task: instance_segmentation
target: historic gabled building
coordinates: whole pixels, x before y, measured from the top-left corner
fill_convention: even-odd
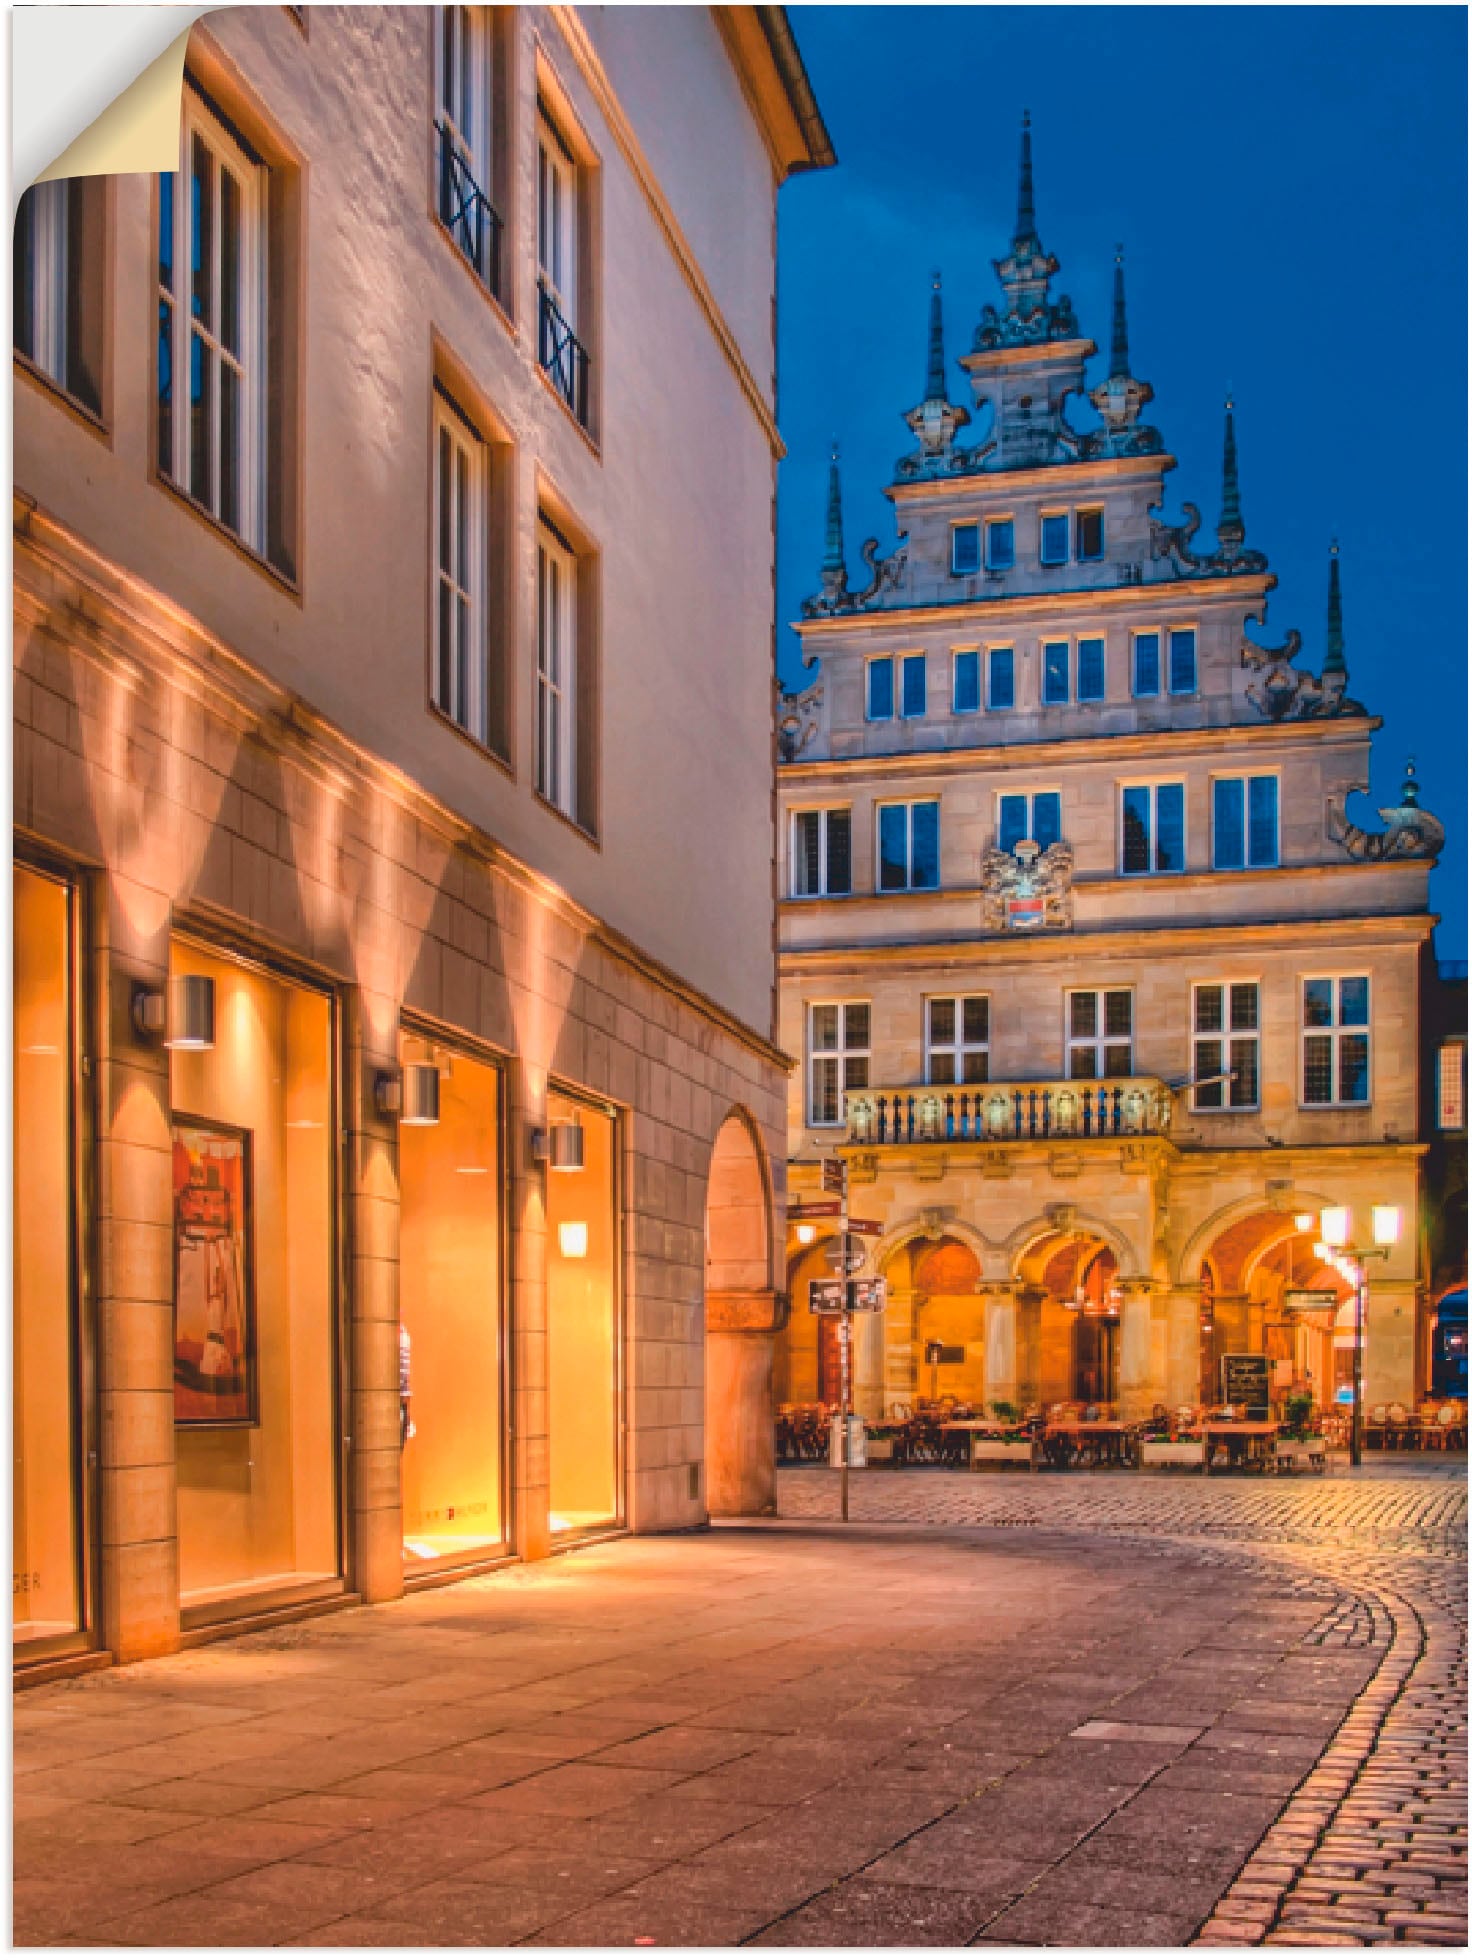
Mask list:
[[[850,583],[834,455],[820,585],[797,626],[812,685],[783,699],[781,1042],[803,1061],[789,1096],[790,1189],[800,1195],[821,1155],[848,1157],[855,1210],[882,1225],[871,1264],[889,1280],[886,1315],[859,1322],[855,1375],[863,1413],[939,1391],[974,1401],[1118,1400],[1126,1413],[1216,1397],[1223,1354],[1268,1353],[1277,1383],[1344,1399],[1353,1340],[1346,1288],[1294,1220],[1327,1204],[1348,1204],[1366,1234],[1371,1204],[1400,1205],[1406,1232],[1371,1278],[1365,1370],[1369,1400],[1411,1399],[1426,1379],[1417,1008],[1432,929],[1427,880],[1443,835],[1408,769],[1401,803],[1372,831],[1351,821],[1345,800],[1367,784],[1375,718],[1349,689],[1337,553],[1330,554],[1327,632],[1315,672],[1300,664],[1297,632],[1275,647],[1258,638],[1274,581],[1264,553],[1248,545],[1230,400],[1214,543],[1190,501],[1173,517],[1164,437],[1145,419],[1153,391],[1130,367],[1122,254],[1116,260],[1107,368],[1090,387],[1094,354],[1039,236],[1025,123],[1016,229],[962,367],[972,403],[951,400],[938,278],[931,299],[924,399],[904,417],[916,439],[887,489],[900,536],[888,557],[867,541],[863,584]],[[808,1225],[788,1240],[793,1313],[779,1353],[778,1397],[832,1396],[837,1357],[807,1306],[807,1280],[825,1269],[825,1246]],[[1282,1298],[1286,1290],[1334,1291],[1339,1308],[1296,1316]]]

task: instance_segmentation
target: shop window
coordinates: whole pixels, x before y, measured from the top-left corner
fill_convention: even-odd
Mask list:
[[[960,576],[974,575],[980,568],[979,526],[976,522],[953,524],[951,532],[951,568],[953,575]]]
[[[1184,785],[1177,783],[1126,786],[1121,793],[1121,870],[1127,874],[1177,872],[1185,869],[1185,824]]]
[[[558,1535],[610,1525],[620,1520],[621,1366],[617,1156],[618,1125],[611,1113],[552,1091],[547,1102],[549,1124],[578,1123],[583,1131],[583,1168],[547,1170],[548,1430],[551,1529]]]
[[[939,801],[928,800],[911,803],[881,804],[877,809],[879,874],[878,889],[883,892],[906,890],[933,890],[939,887]]]
[[[866,666],[866,720],[879,721],[892,719],[894,715],[894,661],[889,655],[869,659]]]
[[[437,1063],[440,1080],[438,1123],[400,1127],[399,1359],[401,1480],[405,1568],[484,1557],[504,1545],[507,1537],[503,1495],[504,1396],[501,1366],[500,1077],[494,1066],[406,1034],[400,1048],[402,1063]]]
[[[1069,547],[1069,519],[1066,512],[1043,514],[1040,520],[1040,560],[1044,566],[1058,566],[1067,563]]]
[[[72,1200],[71,1097],[71,894],[65,885],[18,864],[13,869],[12,1163],[13,1636],[17,1649],[38,1654],[76,1634],[82,1624],[78,1514],[77,1366]]]
[[[851,812],[845,808],[798,812],[794,814],[792,834],[792,888],[794,897],[847,896],[852,890],[851,841]]]
[[[180,1592],[185,1624],[221,1617],[239,1604],[338,1589],[339,1561],[335,1325],[333,1014],[331,999],[321,992],[191,941],[173,941],[169,976],[204,975],[214,984],[214,1046],[170,1051],[174,1212],[174,1388]]]
[[[932,1084],[977,1084],[989,1081],[990,1001],[986,995],[931,999],[926,1002],[926,1082]]]
[[[1215,778],[1213,784],[1213,864],[1215,869],[1271,868],[1279,863],[1278,782],[1276,775],[1255,775],[1246,777]]]
[[[1256,1109],[1259,1102],[1260,997],[1257,982],[1201,983],[1193,988],[1192,1108],[1203,1111]]]
[[[905,718],[920,718],[926,713],[926,660],[924,654],[906,655],[901,661],[901,715]]]
[[[844,1093],[869,1087],[871,1024],[870,1006],[867,1002],[811,1003],[808,1018],[809,1083],[808,1120],[812,1127],[836,1126],[844,1121]]]
[[[1067,997],[1068,1078],[1078,1080],[1127,1077],[1133,1074],[1133,994],[1127,989],[1070,991]]]
[[[978,712],[981,704],[980,691],[980,655],[977,649],[962,649],[953,654],[953,692],[952,711],[957,714],[969,714]]]
[[[96,417],[102,414],[104,255],[104,181],[98,177],[46,181],[28,188],[19,201],[13,239],[13,339],[15,350],[66,394]]]
[[[1014,650],[1010,647],[995,647],[988,650],[988,687],[987,706],[990,711],[1011,710],[1015,705],[1015,673]]]
[[[1302,986],[1302,1102],[1309,1106],[1364,1105],[1370,1101],[1370,983],[1367,976],[1307,978]]]
[[[1136,633],[1133,638],[1132,693],[1137,698],[1153,698],[1159,696],[1161,689],[1160,636],[1158,632]]]
[[[1019,842],[1030,838],[1042,852],[1061,840],[1061,794],[1057,791],[1009,792],[998,797],[998,849],[1012,853]]]
[[[1011,568],[1015,562],[1015,532],[1013,519],[989,521],[986,526],[986,564],[989,571],[1002,571]]]

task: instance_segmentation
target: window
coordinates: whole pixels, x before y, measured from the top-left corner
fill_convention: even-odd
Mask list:
[[[1256,982],[1198,984],[1193,991],[1192,1107],[1197,1110],[1256,1109],[1259,1101],[1259,988]]]
[[[1126,786],[1122,792],[1122,837],[1121,870],[1126,873],[1177,872],[1185,869],[1185,840],[1184,785],[1177,783]]]
[[[1132,692],[1136,698],[1157,697],[1161,690],[1160,637],[1159,632],[1135,633],[1133,641]]]
[[[1090,1080],[1108,1077],[1127,1077],[1133,1074],[1133,995],[1129,989],[1069,991],[1067,1028],[1068,1076],[1074,1080]]]
[[[952,525],[951,536],[951,568],[953,575],[962,576],[975,574],[980,568],[979,526],[974,522]]]
[[[971,1084],[989,1081],[990,1002],[986,995],[933,999],[926,1001],[926,1082],[932,1084]]]
[[[1197,686],[1197,645],[1195,629],[1172,629],[1169,634],[1169,690],[1172,695],[1187,695],[1195,693]]]
[[[1043,663],[1042,698],[1044,705],[1066,705],[1070,699],[1070,647],[1067,641],[1044,642],[1042,649]]]
[[[157,456],[159,471],[245,544],[265,555],[267,518],[266,335],[266,170],[187,87],[184,93],[181,171],[159,176],[158,254]],[[175,394],[174,376],[187,377],[187,400]]]
[[[1011,853],[1021,840],[1030,839],[1043,851],[1061,840],[1061,797],[1058,791],[1008,792],[998,798],[998,849]]]
[[[1105,696],[1105,642],[1101,637],[1081,638],[1077,643],[1077,698],[1079,702],[1102,701]]]
[[[435,474],[434,478],[435,598],[432,659],[432,699],[435,707],[480,742],[488,739],[486,560],[487,446],[449,398],[437,391],[434,404]]]
[[[438,217],[486,287],[499,296],[501,219],[490,200],[492,177],[492,56],[489,8],[475,6],[441,6],[436,9],[435,84],[438,191]]]
[[[879,862],[879,891],[932,890],[939,888],[939,802],[933,800],[910,803],[883,804],[878,807]]]
[[[1440,1044],[1437,1060],[1438,1127],[1443,1131],[1462,1131],[1466,1129],[1466,1043],[1462,1041],[1450,1041]]]
[[[869,660],[866,670],[866,718],[871,721],[891,720],[894,715],[894,662],[891,656],[882,656]]]
[[[538,217],[539,361],[554,387],[581,425],[587,426],[589,356],[578,333],[579,311],[578,251],[579,247],[578,170],[568,146],[544,112],[538,123]]]
[[[1067,512],[1042,514],[1040,521],[1040,560],[1045,565],[1061,565],[1067,562],[1069,543],[1069,520]]]
[[[905,718],[916,718],[924,715],[926,711],[926,660],[923,654],[904,656],[901,661],[901,715]]]
[[[988,708],[992,710],[1011,710],[1015,704],[1015,677],[1013,648],[989,648],[988,655]]]
[[[843,1093],[869,1087],[870,1035],[870,1012],[869,1003],[810,1004],[809,1006],[809,1076],[808,1121],[811,1126],[834,1126],[844,1121]]]
[[[99,178],[53,180],[30,187],[19,200],[14,233],[13,339],[15,349],[73,399],[95,415],[101,415],[103,185]]]
[[[544,521],[538,532],[537,792],[563,814],[576,818],[577,718],[576,559],[562,538]]]
[[[1104,557],[1104,514],[1102,509],[1081,509],[1076,514],[1075,522],[1076,544],[1076,557],[1081,562],[1097,561]]]
[[[1255,775],[1246,777],[1218,778],[1213,781],[1213,864],[1216,869],[1267,868],[1279,863],[1278,782],[1276,775]]]
[[[792,890],[795,897],[848,896],[852,889],[851,846],[851,811],[846,808],[795,812],[792,833]]]
[[[953,713],[964,714],[979,712],[980,706],[980,655],[976,649],[958,650],[953,657]]]
[[[989,521],[986,526],[986,567],[993,572],[1011,568],[1015,561],[1015,543],[1014,524],[1011,519]]]
[[[1302,1098],[1304,1105],[1364,1105],[1370,1100],[1369,1048],[1370,1008],[1370,982],[1366,976],[1307,978],[1303,983],[1303,1021]]]

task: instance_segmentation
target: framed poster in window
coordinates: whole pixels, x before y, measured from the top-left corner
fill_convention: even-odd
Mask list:
[[[173,1120],[174,1259],[174,1403],[176,1424],[251,1426],[258,1421],[250,1131],[177,1113]]]

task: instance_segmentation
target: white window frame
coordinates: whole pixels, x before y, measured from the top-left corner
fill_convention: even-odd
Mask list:
[[[940,853],[941,836],[940,821],[941,799],[939,795],[908,798],[889,798],[874,804],[874,889],[877,896],[888,897],[908,892],[928,892],[941,890]],[[906,883],[901,886],[886,886],[882,884],[883,867],[881,847],[881,828],[883,811],[891,808],[904,810],[906,814]],[[934,806],[936,814],[937,852],[937,878],[934,884],[917,885],[914,880],[914,813],[917,808]]]
[[[1200,692],[1201,639],[1197,622],[1178,623],[1161,629],[1162,693],[1166,698],[1187,699],[1196,697]],[[1193,637],[1193,655],[1192,684],[1189,689],[1178,689],[1173,686],[1174,668],[1171,642],[1174,636],[1188,633]]]
[[[1363,968],[1329,973],[1317,972],[1300,975],[1298,986],[1300,1043],[1298,1094],[1301,1110],[1347,1109],[1368,1109],[1374,1101],[1374,1042],[1373,1038],[1374,976]],[[1364,1037],[1366,1049],[1366,1095],[1361,1099],[1345,1100],[1340,1097],[1340,1047],[1344,1036]],[[1307,1097],[1307,1043],[1312,1038],[1328,1038],[1330,1043],[1330,1085],[1333,1093],[1329,1099],[1310,1101]],[[1366,992],[1366,1017],[1363,1024],[1344,1024],[1339,1020],[1341,989],[1345,980],[1364,981]],[[1333,1017],[1329,1024],[1309,1026],[1306,1016],[1306,988],[1314,982],[1328,982],[1332,987]]]
[[[1103,631],[1074,635],[1072,651],[1072,669],[1073,695],[1075,704],[1093,707],[1103,706],[1108,699],[1108,636]],[[1102,686],[1099,693],[1084,697],[1081,686],[1082,664],[1081,650],[1084,644],[1099,644]]]
[[[990,1056],[992,1004],[990,994],[926,996],[922,1004],[922,1030],[925,1058],[925,1081],[927,1085],[961,1088],[980,1086],[990,1080]],[[987,1033],[983,1040],[967,1039],[965,1035],[965,1004],[976,999],[985,1003]],[[935,1041],[932,1032],[932,1011],[938,1005],[950,1005],[953,1013],[953,1032],[951,1041]],[[977,1077],[968,1077],[964,1071],[967,1056],[981,1056],[983,1072]],[[935,1071],[935,1059],[940,1056],[947,1058],[951,1074],[938,1077]]]
[[[888,654],[881,654],[868,657],[864,665],[864,702],[866,722],[876,724],[892,721],[898,717],[899,693],[896,656]],[[871,673],[874,667],[887,663],[890,669],[890,712],[879,716],[871,711],[872,695]]]
[[[896,706],[897,718],[904,720],[919,720],[928,713],[928,662],[924,652],[909,651],[896,657],[896,677],[898,684]],[[907,677],[914,663],[918,663],[921,676],[921,705],[917,711],[906,706]]]
[[[1072,705],[1074,697],[1075,661],[1073,642],[1069,638],[1057,637],[1039,641],[1039,670],[1038,675],[1039,703],[1044,708]],[[1048,650],[1061,646],[1065,651],[1065,691],[1061,700],[1050,698],[1047,692]]]
[[[537,738],[536,755],[536,791],[548,804],[576,822],[577,806],[577,740],[578,664],[577,625],[578,570],[576,554],[542,517],[538,526]]]
[[[53,179],[28,188],[31,240],[29,336],[32,348],[27,358],[63,390],[68,389],[67,358],[69,309],[73,299],[69,277],[70,185],[67,179]]]
[[[1027,829],[1023,835],[1036,842],[1036,799],[1041,796],[1057,796],[1059,803],[1059,819],[1060,841],[1062,837],[1062,796],[1061,785],[1045,785],[1026,788],[1002,788],[995,792],[993,835],[998,849],[1002,847],[1002,802],[1007,796],[1024,799],[1027,807]]]
[[[1157,779],[1132,779],[1118,783],[1118,871],[1120,876],[1132,878],[1179,876],[1189,869],[1189,802],[1186,783],[1180,776]],[[1150,862],[1144,870],[1125,867],[1125,794],[1132,790],[1147,790],[1150,796],[1150,816],[1147,846]],[[1161,870],[1157,864],[1159,833],[1158,802],[1159,792],[1166,787],[1180,789],[1182,798],[1181,867]]]
[[[951,713],[963,715],[979,714],[985,710],[986,679],[984,670],[985,652],[980,646],[952,648],[952,670]],[[961,660],[969,658],[976,663],[976,701],[974,707],[964,708],[958,704],[958,679]]]
[[[544,108],[538,108],[537,249],[539,282],[547,289],[568,327],[581,339],[578,311],[577,255],[578,249],[578,168],[568,146]]]
[[[1466,1038],[1447,1038],[1439,1044],[1437,1054],[1437,1124],[1439,1132],[1453,1134],[1465,1132],[1467,1128],[1467,1046]]]
[[[1018,706],[1018,667],[1016,646],[1014,642],[986,646],[985,652],[985,670],[983,678],[984,705],[987,712],[1007,713],[1016,711]],[[999,705],[992,700],[992,661],[994,654],[1010,654],[1012,685],[1012,698],[1010,703]]]
[[[1070,511],[1065,507],[1038,511],[1038,549],[1040,565],[1050,568],[1068,565],[1073,531]],[[1061,521],[1064,529],[1064,548],[1061,557],[1048,557],[1043,553],[1044,525],[1049,521]]]
[[[872,1004],[867,1000],[809,1001],[807,1008],[806,1038],[807,1054],[806,1109],[807,1127],[814,1129],[842,1128],[846,1120],[846,1095],[850,1089],[868,1088],[872,1047]],[[818,1049],[814,1037],[815,1017],[819,1012],[833,1010],[837,1016],[837,1046]],[[832,1065],[835,1115],[827,1118],[819,1114],[818,1087],[821,1068],[826,1065]],[[869,1017],[868,1039],[861,1045],[850,1044],[848,1022],[850,1009],[862,1008]],[[848,1065],[851,1061],[863,1063],[863,1082],[848,1082]]]
[[[493,204],[491,180],[493,129],[493,90],[491,22],[488,7],[438,5],[435,9],[435,118],[446,125],[455,155],[488,202]],[[446,28],[451,42],[451,73],[446,61]]]
[[[1168,656],[1168,646],[1165,628],[1138,628],[1130,634],[1130,686],[1131,698],[1137,700],[1159,700],[1163,695],[1165,679],[1165,662]],[[1137,684],[1139,670],[1137,644],[1143,638],[1153,638],[1156,643],[1156,687],[1152,690],[1140,690]]]
[[[979,575],[983,568],[983,546],[982,529],[979,520],[959,520],[952,523],[950,529],[950,568],[952,576],[966,577]],[[964,531],[974,532],[976,547],[976,565],[964,568],[957,563],[957,537]]]
[[[853,812],[851,804],[797,807],[790,812],[789,834],[790,894],[794,899],[803,899],[852,896],[854,890],[853,865]],[[847,891],[835,894],[829,890],[829,837],[830,821],[836,814],[849,818],[849,882]],[[818,890],[809,892],[800,889],[800,869],[804,861],[799,839],[801,820],[813,817],[818,818]]]
[[[1226,1115],[1258,1110],[1261,1106],[1262,988],[1260,978],[1239,976],[1233,979],[1218,979],[1193,982],[1191,997],[1191,1108],[1196,1112]],[[1234,1100],[1237,1087],[1236,1050],[1250,1045],[1254,1052],[1253,1080],[1257,1091],[1251,1102]],[[1220,991],[1223,1026],[1217,1031],[1201,1030],[1198,1025],[1198,997],[1210,990]],[[1250,1029],[1234,1029],[1231,1024],[1233,989],[1251,987],[1254,993],[1254,1026]],[[1204,1087],[1197,1085],[1197,1078],[1229,1071],[1231,1079]],[[1215,1046],[1221,1056],[1215,1067],[1202,1060],[1202,1049]],[[1218,1103],[1202,1099],[1212,1091],[1222,1097]]]
[[[157,304],[170,309],[171,393],[171,456],[157,458],[160,472],[183,494],[258,554],[264,552],[267,502],[266,337],[267,167],[251,157],[187,84],[182,97],[180,165],[173,187],[173,290],[156,287]],[[192,150],[197,137],[212,158],[211,178],[216,187],[210,268],[210,327],[195,316],[188,287],[192,260]],[[220,337],[221,235],[219,186],[221,170],[228,170],[238,188],[240,209],[239,349],[226,350]],[[236,494],[239,525],[233,528],[221,512],[219,382],[223,366],[235,371],[240,391],[240,423]],[[188,393],[193,339],[201,340],[210,374],[212,415],[209,482],[203,499],[193,492],[192,418]]]
[[[1100,988],[1066,988],[1064,994],[1064,1074],[1069,1080],[1112,1081],[1128,1079],[1135,1074],[1134,1046],[1136,1027],[1134,987],[1104,987]],[[1128,1037],[1108,1036],[1105,1032],[1106,1002],[1109,995],[1124,995],[1130,1000],[1130,1031]],[[1074,1036],[1072,1006],[1074,998],[1088,995],[1095,999],[1095,1034],[1087,1036]],[[1129,1067],[1122,1072],[1104,1073],[1105,1049],[1127,1046],[1129,1053]],[[1092,1051],[1092,1069],[1089,1075],[1076,1077],[1073,1066],[1074,1054]]]
[[[1281,868],[1282,781],[1278,770],[1215,773],[1209,780],[1212,870],[1255,871]],[[1220,858],[1216,800],[1219,785],[1233,782],[1241,784],[1243,811],[1242,817],[1243,857],[1239,865],[1224,865]],[[1251,783],[1260,780],[1271,781],[1276,785],[1274,841],[1273,856],[1269,864],[1253,864],[1251,857]]]
[[[433,587],[431,699],[436,709],[479,742],[486,743],[488,695],[486,558],[488,447],[448,397],[436,389],[433,409],[432,528]],[[448,590],[452,619],[465,613],[467,646],[463,668],[452,646],[448,663],[448,689],[441,687],[443,599]],[[450,460],[449,507],[449,563],[445,562],[443,531],[446,491],[444,461]]]
[[[1003,572],[1014,569],[1016,565],[1016,521],[1013,515],[999,514],[985,520],[983,528],[983,569],[988,572]],[[991,541],[993,530],[1004,526],[1010,527],[1012,540],[1011,557],[1006,565],[996,565],[992,562]]]

